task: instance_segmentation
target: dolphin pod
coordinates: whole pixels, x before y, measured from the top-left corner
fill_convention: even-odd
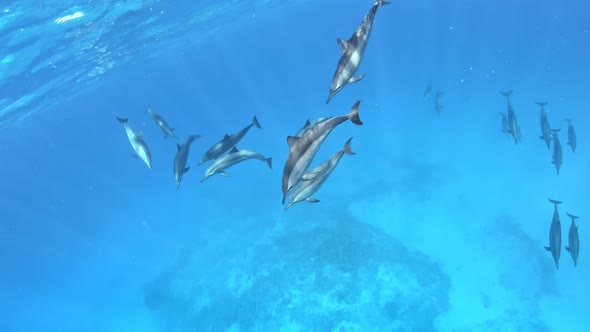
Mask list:
[[[361,100],[358,100],[353,106],[351,110],[348,114],[341,116],[329,118],[323,121],[318,122],[312,127],[305,131],[302,136],[288,136],[287,141],[289,148],[289,155],[284,167],[282,179],[282,186],[283,198],[282,203],[284,205],[288,194],[301,179],[324,141],[334,128],[346,121],[350,119],[353,124],[359,126],[363,124],[358,113]]]

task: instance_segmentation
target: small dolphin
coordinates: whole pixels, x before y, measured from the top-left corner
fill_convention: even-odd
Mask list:
[[[510,136],[510,126],[509,122],[508,115],[507,113],[500,113],[502,112],[498,113],[502,116],[502,131],[505,135]]]
[[[241,130],[231,135],[226,134],[223,139],[222,139],[210,147],[205,153],[198,164],[199,166],[207,161],[216,159],[236,145],[246,134],[252,126],[262,129],[258,121],[256,116],[254,116],[251,124],[250,124]]]
[[[313,121],[307,120],[303,127],[299,130],[295,136],[298,137],[302,136],[302,135],[310,129],[317,125],[317,124],[330,118],[332,117],[322,117]]]
[[[509,99],[512,93],[512,90],[508,90],[500,93],[507,98],[507,106],[508,110],[507,111],[509,127],[510,128],[509,132],[512,136],[517,145],[521,140],[521,131],[517,119],[516,115]]]
[[[142,132],[136,133],[129,127],[127,118],[115,117],[123,126],[126,132],[129,141],[135,152],[132,156],[138,159],[143,160],[150,170],[152,169],[151,160],[151,155],[149,149],[147,145],[143,139]]]
[[[576,143],[576,135],[575,130],[572,124],[572,120],[570,119],[566,119],[566,120],[568,123],[568,138],[567,145],[569,145],[574,153],[575,155]]]
[[[544,140],[545,141],[548,148],[549,150],[550,148],[551,136],[551,131],[548,119],[548,115],[544,108],[548,103],[546,102],[537,102],[535,103],[541,107],[540,119],[541,131],[542,135],[541,133],[540,139]]]
[[[574,262],[575,267],[577,267],[577,261],[579,254],[579,244],[578,227],[574,221],[580,217],[567,213],[567,215],[571,218],[571,222],[569,230],[569,243],[565,248],[571,255]]]
[[[186,165],[189,153],[190,146],[192,142],[196,139],[200,138],[200,135],[190,135],[185,142],[181,145],[177,143],[177,153],[174,160],[173,167],[173,171],[177,186],[177,189],[179,189],[182,178],[184,174],[190,170],[190,167],[186,167]]]
[[[428,84],[425,89],[423,94],[424,98],[424,101],[430,101],[432,96],[432,85]]]
[[[375,15],[379,6],[390,4],[390,2],[382,0],[377,0],[366,15],[363,21],[347,42],[339,38],[337,40],[341,53],[341,57],[335,72],[333,78],[330,88],[330,93],[327,99],[326,104],[348,83],[354,83],[360,81],[364,76],[364,74],[354,77],[355,73],[361,62],[364,54],[365,49],[368,43]]]
[[[439,90],[436,94],[435,99],[435,108],[436,112],[440,115],[441,110],[445,107],[440,103],[441,98],[444,96],[444,92],[440,91]]]
[[[230,152],[220,157],[213,162],[207,169],[205,175],[200,182],[204,182],[207,178],[215,174],[219,174],[223,176],[230,176],[224,171],[228,168],[239,163],[249,159],[257,159],[266,162],[270,169],[272,169],[272,157],[267,158],[263,156],[259,153],[254,151],[248,150],[239,150],[234,146]]]
[[[321,145],[334,128],[344,122],[350,119],[355,124],[359,126],[363,124],[358,114],[360,99],[353,106],[351,110],[348,114],[343,116],[333,117],[319,123],[305,132],[303,136],[299,137],[291,136],[287,136],[287,142],[289,146],[289,155],[284,167],[282,178],[282,189],[283,195],[282,204],[284,204],[288,194],[299,181],[317,153]]]
[[[561,246],[561,227],[559,215],[558,211],[557,206],[563,202],[550,199],[548,200],[554,204],[554,212],[550,228],[549,239],[549,246],[545,246],[546,250],[551,252],[553,258],[557,269],[559,269],[559,262]]]
[[[556,168],[557,174],[559,174],[559,171],[562,164],[562,146],[561,146],[559,138],[557,134],[560,130],[561,129],[553,129],[555,130],[551,130],[553,139],[553,157],[552,164],[554,164]]]
[[[317,167],[303,175],[301,184],[296,188],[291,196],[289,204],[285,207],[285,211],[293,205],[302,201],[307,201],[313,203],[320,202],[311,196],[319,190],[336,167],[344,154],[352,155],[356,154],[350,148],[351,137],[345,144],[342,150],[337,152]]]
[[[148,108],[148,112],[152,117],[154,121],[163,132],[165,138],[169,137],[177,139],[174,132],[175,129],[170,126],[163,117],[154,111]]]

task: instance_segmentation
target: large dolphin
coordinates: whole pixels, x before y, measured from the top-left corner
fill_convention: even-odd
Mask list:
[[[319,190],[336,167],[344,154],[352,155],[356,154],[350,148],[351,137],[345,144],[342,150],[337,152],[317,167],[304,174],[301,182],[292,193],[289,204],[285,208],[285,210],[289,209],[292,205],[302,201],[307,201],[313,203],[320,202],[311,196]]]
[[[567,145],[569,145],[574,153],[575,155],[576,144],[577,146],[576,137],[576,133],[574,128],[572,124],[572,120],[570,119],[566,119],[566,120],[568,123],[568,138]]]
[[[512,136],[517,145],[521,140],[521,132],[518,123],[516,115],[510,101],[510,97],[512,93],[512,90],[508,90],[500,93],[507,98],[507,109],[508,107],[507,113],[509,126],[510,130],[509,132]]]
[[[123,126],[126,132],[129,141],[132,147],[135,152],[132,156],[138,159],[143,160],[150,170],[152,169],[151,160],[151,155],[149,149],[147,145],[143,139],[142,132],[136,133],[129,127],[127,118],[115,117]]]
[[[363,124],[358,114],[360,99],[353,106],[350,112],[346,115],[330,118],[310,128],[301,137],[291,136],[287,136],[287,142],[289,146],[289,155],[284,167],[282,178],[282,189],[283,195],[282,204],[284,204],[288,194],[301,179],[302,176],[306,171],[323,142],[334,128],[344,122],[350,119],[354,124],[359,125]]]
[[[556,168],[557,174],[559,174],[559,171],[562,164],[563,163],[562,158],[562,147],[557,133],[558,133],[560,129],[553,129],[555,130],[551,130],[553,139],[553,157],[552,164],[554,164]]]
[[[551,136],[551,130],[550,125],[548,119],[548,115],[544,108],[548,103],[546,102],[537,102],[535,103],[541,107],[540,119],[541,133],[540,139],[544,140],[545,141],[548,148],[549,150],[550,148]]]
[[[256,116],[254,116],[251,124],[247,126],[239,131],[231,135],[226,134],[223,139],[222,139],[210,147],[205,153],[198,164],[199,166],[207,161],[216,159],[236,145],[246,134],[252,126],[254,126],[260,129],[262,128],[259,123]]]
[[[326,102],[327,103],[348,83],[352,83],[360,81],[364,76],[364,74],[354,77],[356,71],[360,64],[364,54],[365,49],[368,43],[375,15],[379,6],[391,3],[383,0],[377,0],[366,15],[363,21],[347,42],[339,38],[337,40],[341,53],[341,57],[335,72],[333,78],[330,88],[330,92]]]
[[[228,168],[239,163],[249,159],[257,159],[266,162],[270,169],[272,169],[272,157],[267,158],[257,152],[249,150],[239,150],[234,146],[230,152],[220,157],[213,162],[207,169],[205,175],[200,182],[204,181],[211,176],[217,174],[224,176],[230,176],[224,171]]]
[[[559,267],[559,262],[561,247],[561,228],[560,219],[558,211],[557,206],[563,202],[550,199],[549,200],[554,206],[554,212],[550,228],[549,237],[549,246],[545,246],[545,249],[551,253],[555,263],[557,270]]]
[[[567,213],[567,215],[571,218],[571,222],[569,230],[568,244],[565,248],[571,255],[574,262],[575,267],[577,267],[577,261],[579,253],[579,244],[578,227],[574,221],[580,217]]]
[[[169,137],[174,138],[176,138],[174,131],[175,129],[171,127],[161,115],[150,109],[148,109],[148,112],[152,117],[154,121],[163,132],[165,138]]]
[[[196,139],[200,138],[200,135],[190,135],[185,142],[181,145],[177,143],[177,153],[174,160],[173,167],[174,176],[177,186],[178,190],[182,179],[182,178],[185,173],[189,171],[190,167],[186,167],[186,165],[188,158],[191,143]]]

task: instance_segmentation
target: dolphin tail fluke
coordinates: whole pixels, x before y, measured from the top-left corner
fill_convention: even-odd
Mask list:
[[[549,104],[547,103],[549,102],[536,102],[537,105],[541,107],[543,107]]]
[[[576,216],[572,214],[568,213],[565,213],[571,218],[573,219],[571,220],[575,220],[579,218],[579,216]]]
[[[116,116],[116,118],[120,123],[124,124],[128,122],[128,118],[123,118]]]
[[[193,135],[189,135],[189,141],[191,142],[195,140],[195,139],[199,139],[201,136],[202,135],[194,134]],[[174,137],[176,136],[171,136]]]
[[[551,199],[548,199],[550,202],[556,206],[563,203],[563,201],[559,201]]]
[[[551,132],[556,133],[560,131],[560,128],[556,129],[551,129]]]
[[[508,98],[510,95],[511,97],[512,91],[513,90],[508,90],[506,91],[501,91],[500,93],[504,96]]]
[[[565,118],[565,121],[568,122],[568,123],[570,126],[573,120],[570,118]]]
[[[356,153],[352,151],[350,144],[353,137],[352,137],[348,139],[343,148],[342,151],[343,152],[346,154],[351,155],[355,155]]]
[[[262,129],[262,128],[258,121],[256,116],[254,116],[253,119],[253,125],[260,129]]]
[[[353,106],[348,116],[351,121],[356,125],[363,125],[363,123],[360,118],[358,114],[358,112],[361,100],[358,100]]]
[[[391,4],[391,2],[383,0],[378,0],[375,2],[376,3],[374,4],[379,6]]]
[[[270,157],[265,160],[270,169],[272,170],[272,157]]]

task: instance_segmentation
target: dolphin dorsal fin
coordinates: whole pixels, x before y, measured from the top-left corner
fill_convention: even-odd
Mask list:
[[[226,140],[230,138],[230,136],[226,133],[223,139]]]
[[[339,38],[337,38],[337,41],[341,51],[341,53],[345,53],[347,49],[348,46],[348,42],[343,40]]]
[[[237,153],[239,151],[236,147],[235,145],[231,150],[230,153]]]

